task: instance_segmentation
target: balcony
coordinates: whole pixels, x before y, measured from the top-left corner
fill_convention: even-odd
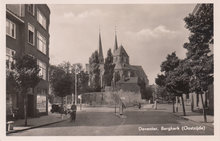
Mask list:
[[[24,4],[6,4],[6,7],[7,11],[8,11],[14,14],[19,17],[20,17],[20,18],[25,16],[25,8]]]

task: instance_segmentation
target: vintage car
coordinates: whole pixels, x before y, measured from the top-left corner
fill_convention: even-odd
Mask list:
[[[67,114],[71,111],[70,110],[69,106],[65,106],[65,104],[62,108],[61,104],[52,104],[51,113],[58,113]]]

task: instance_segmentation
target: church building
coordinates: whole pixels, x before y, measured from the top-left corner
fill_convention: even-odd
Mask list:
[[[129,56],[126,51],[124,47],[121,44],[118,48],[117,37],[116,32],[115,34],[115,41],[113,55],[113,62],[115,65],[114,71],[113,80],[116,84],[116,88],[120,90],[127,91],[131,91],[136,92],[140,91],[139,81],[140,83],[140,81],[144,82],[144,83],[146,87],[149,85],[149,81],[142,67],[143,66],[130,65],[129,58]]]
[[[142,66],[131,65],[129,61],[129,56],[126,51],[124,47],[121,44],[118,48],[117,34],[115,32],[115,40],[113,54],[113,62],[115,65],[113,77],[113,83],[119,91],[120,90],[132,92],[140,92],[140,84],[139,86],[140,81],[144,83],[146,87],[149,86],[149,82],[148,78],[143,69]],[[102,45],[101,36],[100,32],[99,31],[99,45],[98,54],[100,65],[100,82],[101,88],[105,89],[104,88],[103,82],[104,70],[104,61]]]

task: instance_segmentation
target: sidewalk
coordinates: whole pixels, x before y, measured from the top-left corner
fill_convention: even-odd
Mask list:
[[[175,115],[176,116],[178,116],[184,119],[193,121],[199,123],[200,123],[207,126],[214,128],[214,116],[210,115],[207,115],[207,123],[204,122],[204,118],[202,113],[193,112],[191,111],[191,107],[189,106],[185,106],[186,116],[183,116],[183,113],[182,106],[179,106],[178,108],[178,112],[174,113],[172,113],[173,108],[172,105],[173,104],[158,104],[158,110],[162,109]]]
[[[17,132],[31,129],[43,126],[49,125],[51,124],[60,122],[68,119],[69,117],[69,115],[63,115],[63,117],[62,119],[61,114],[54,113],[52,114],[53,113],[48,113],[48,115],[34,118],[28,118],[27,123],[29,124],[26,126],[24,126],[24,121],[25,123],[24,119],[21,119],[14,121],[13,127],[14,126],[13,130],[7,131],[6,134],[14,133]]]

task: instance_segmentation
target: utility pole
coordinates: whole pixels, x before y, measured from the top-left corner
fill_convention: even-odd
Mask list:
[[[74,93],[72,93],[72,101],[71,103],[73,106],[74,102]]]
[[[75,70],[75,105],[77,105],[77,65],[76,63]]]

